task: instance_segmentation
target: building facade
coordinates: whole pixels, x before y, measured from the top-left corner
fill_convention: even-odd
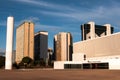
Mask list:
[[[55,60],[58,61],[71,61],[72,59],[72,52],[73,54],[72,45],[72,37],[71,33],[62,32],[54,36],[54,48]]]
[[[74,48],[73,49],[74,54],[77,53],[82,53],[86,54],[86,57],[91,58],[92,57],[96,57],[109,56],[120,55],[120,47],[119,49],[120,45],[119,46],[120,42],[119,40],[120,38],[120,33],[115,33],[108,36],[105,36],[94,39],[88,40],[77,42],[76,41],[73,45]]]
[[[30,59],[34,59],[34,23],[30,22],[25,22],[19,26],[16,31],[16,62],[19,63],[22,59],[23,57],[27,57],[25,56],[32,58]]]
[[[55,61],[54,64],[54,69],[114,69],[118,70],[119,69],[120,71],[120,40],[119,42],[120,38],[120,32],[118,33],[110,34],[113,32],[113,28],[111,28],[109,24],[107,24],[104,26],[100,26],[96,28],[96,26],[94,27],[95,24],[92,22],[89,23],[91,24],[86,24],[82,27],[84,28],[84,26],[85,26],[85,29],[84,29],[83,28],[83,33],[86,31],[84,31],[87,28],[85,25],[90,25],[89,26],[91,25],[91,28],[90,29],[88,28],[89,31],[82,35],[83,37],[83,41],[75,42],[73,45],[73,54],[72,58],[73,57],[72,61]],[[98,28],[100,28],[97,32],[94,31]],[[107,28],[105,27],[106,26],[107,26]],[[89,37],[90,35],[90,39]],[[86,36],[83,36],[84,35]]]
[[[89,22],[86,24],[81,25],[81,33],[82,37],[81,35],[82,40],[94,39],[95,38],[104,36],[109,35],[113,33],[113,26],[112,28],[110,24],[106,24],[102,26],[103,25],[97,25],[93,22]]]
[[[34,43],[34,49],[35,57],[34,55],[35,60],[42,60],[47,61],[48,57],[47,53],[48,55],[48,32],[44,31],[41,31],[37,32],[34,36],[34,40],[35,38]]]

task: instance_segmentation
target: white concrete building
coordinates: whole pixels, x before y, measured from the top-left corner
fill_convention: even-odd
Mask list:
[[[100,25],[95,24],[95,22],[91,22],[93,21],[86,23],[81,25],[81,36],[82,40],[85,40],[92,39],[104,36],[112,34],[114,29],[110,24]]]
[[[71,61],[58,61],[54,62],[54,69],[112,69],[116,70],[120,69],[120,55],[115,55],[117,56],[111,56],[99,57],[87,58],[85,61],[83,57],[83,60],[75,61],[77,60],[73,61],[75,60]],[[79,57],[77,54],[77,58],[80,57],[82,56],[80,55]]]
[[[73,45],[73,59],[72,61],[62,62],[56,61],[54,64],[54,69],[120,69],[120,32],[118,33],[111,34],[110,25],[107,24],[108,28],[106,29],[108,29],[106,33],[108,34],[105,36],[98,37],[96,38],[88,39],[83,41],[75,42]]]

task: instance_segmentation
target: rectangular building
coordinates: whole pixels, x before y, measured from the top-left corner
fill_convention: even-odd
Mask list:
[[[81,33],[82,37],[81,35],[82,40],[94,39],[95,38],[104,36],[109,35],[113,33],[113,26],[112,28],[110,24],[101,25],[97,25],[93,22],[89,22],[86,24],[81,25]]]
[[[82,40],[84,41],[75,42],[73,45],[73,60],[71,61],[55,61],[54,64],[54,69],[120,69],[120,40],[119,42],[120,38],[120,32],[118,33],[111,34],[113,33],[113,28],[109,25],[111,24],[107,24],[103,26],[97,25],[96,26],[94,22],[90,22],[87,24],[85,24],[81,26],[82,34]]]
[[[25,22],[19,26],[16,31],[16,62],[20,63],[19,62],[23,59],[22,58],[27,56],[31,58],[32,59],[34,59],[34,23],[30,22]]]
[[[71,61],[55,61],[54,64],[54,69],[111,69],[120,70],[120,40],[119,42],[120,37],[120,33],[115,33],[110,35],[97,38],[83,41],[77,42],[73,44],[73,60]],[[85,60],[84,55],[86,55],[86,59]]]
[[[70,33],[62,32],[54,36],[54,52],[56,60],[57,61],[71,61],[72,59],[72,51],[73,53],[72,48],[72,35]]]
[[[35,59],[36,60],[42,60],[46,61],[48,57],[48,32],[44,31],[40,31],[38,32],[34,35],[35,42],[34,40],[34,45],[35,43],[34,47]]]

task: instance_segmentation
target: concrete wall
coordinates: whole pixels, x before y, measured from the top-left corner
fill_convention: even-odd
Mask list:
[[[109,63],[109,69],[117,69],[115,70],[120,69],[120,55],[116,55],[112,56],[98,57],[89,58],[86,60],[90,62],[88,63],[102,62],[100,63],[105,62]]]
[[[64,69],[64,61],[57,61],[55,62],[54,63],[54,69]]]
[[[90,40],[83,41],[77,42],[73,44],[73,51],[74,55],[76,53],[85,53],[87,58],[92,57],[96,57],[105,56],[120,55],[120,33],[114,33],[116,34],[112,34],[108,36],[105,36]]]
[[[77,54],[72,54],[72,61],[84,61],[85,60],[84,55],[86,54],[80,53],[75,53]]]
[[[84,62],[80,61],[55,61],[54,64],[54,69],[64,69],[64,64],[82,64]],[[85,61],[84,61],[85,63],[87,62]]]
[[[117,56],[110,56],[104,57],[100,57],[88,58],[88,60],[84,61],[55,61],[54,64],[54,69],[64,69],[64,64],[81,64],[81,65],[85,64],[98,63],[108,63],[109,65],[108,64],[108,69],[113,70],[120,70],[120,55],[115,55]],[[83,69],[83,65],[82,67],[79,69]],[[77,69],[77,68],[76,67],[76,69]]]

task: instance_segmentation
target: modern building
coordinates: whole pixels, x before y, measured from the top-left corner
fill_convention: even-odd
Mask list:
[[[48,59],[50,62],[54,60],[53,49],[52,48],[48,48]]]
[[[103,25],[96,25],[95,22],[89,22],[86,24],[81,25],[81,33],[82,37],[81,35],[82,40],[94,39],[95,38],[104,36],[109,35],[113,33],[113,26],[112,28],[110,24],[106,24],[102,26]]]
[[[35,60],[42,60],[47,61],[48,59],[48,32],[46,31],[41,31],[37,32],[34,36],[34,49],[35,57],[34,55]]]
[[[71,61],[72,59],[72,55],[73,51],[72,46],[72,37],[71,33],[61,32],[60,33],[54,36],[54,51],[55,57],[56,59],[54,60],[59,61]]]
[[[16,62],[18,63],[23,59],[21,58],[28,56],[26,57],[31,57],[29,58],[34,59],[34,23],[32,22],[25,22],[23,23],[17,28],[16,33]]]
[[[73,57],[72,61],[58,61],[54,62],[54,69],[120,69],[120,40],[119,42],[120,38],[120,31],[119,33],[109,34],[109,32],[106,32],[108,35],[103,36],[94,38],[96,37],[89,35],[93,37],[90,39],[85,40],[83,41],[75,42],[73,45]],[[95,32],[94,33],[95,35]]]

